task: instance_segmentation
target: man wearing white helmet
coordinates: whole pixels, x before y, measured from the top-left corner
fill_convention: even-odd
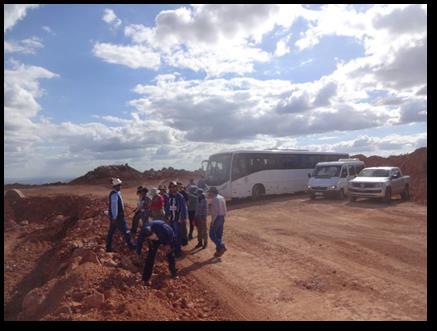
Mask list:
[[[111,253],[112,249],[112,239],[114,234],[117,229],[123,233],[125,240],[127,244],[130,249],[134,249],[135,247],[131,240],[131,236],[125,219],[124,210],[124,205],[120,191],[122,182],[119,178],[112,178],[112,189],[109,195],[109,203],[108,214],[110,221],[110,225],[107,237],[106,244],[106,251]]]

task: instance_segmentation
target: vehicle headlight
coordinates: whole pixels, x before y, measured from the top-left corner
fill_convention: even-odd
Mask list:
[[[330,186],[329,189],[331,190],[335,190],[336,189],[336,185],[332,185],[334,186]]]
[[[311,189],[312,187],[309,185],[307,185],[307,189]]]

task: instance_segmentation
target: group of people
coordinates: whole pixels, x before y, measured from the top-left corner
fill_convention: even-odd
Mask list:
[[[138,203],[133,217],[131,230],[129,231],[124,212],[124,204],[120,190],[122,182],[119,178],[112,178],[112,189],[109,195],[109,204],[108,215],[110,219],[110,225],[107,238],[106,247],[107,252],[112,251],[112,238],[117,229],[123,233],[126,243],[131,250],[136,250],[137,255],[141,255],[142,248],[144,241],[148,241],[148,253],[142,277],[143,281],[149,282],[158,248],[162,247],[166,255],[172,277],[177,277],[177,272],[175,259],[183,255],[182,246],[186,246],[193,238],[193,231],[197,228],[197,238],[198,242],[195,248],[206,249],[208,242],[207,222],[208,206],[207,192],[211,205],[211,222],[209,230],[209,237],[217,247],[214,257],[221,257],[227,250],[222,240],[223,230],[226,212],[226,201],[219,193],[216,187],[208,187],[202,177],[196,185],[192,178],[186,188],[182,183],[173,181],[168,184],[168,193],[165,185],[161,185],[157,188],[148,189],[141,186],[137,187]],[[132,241],[132,235],[136,235],[141,220],[142,224],[135,242]]]

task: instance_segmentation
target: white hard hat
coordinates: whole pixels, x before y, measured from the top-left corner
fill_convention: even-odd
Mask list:
[[[122,184],[122,181],[118,178],[112,178],[112,185],[114,186]]]

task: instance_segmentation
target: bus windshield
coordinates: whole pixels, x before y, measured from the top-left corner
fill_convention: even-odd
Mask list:
[[[319,178],[325,178],[338,177],[340,172],[341,166],[337,166],[332,165],[328,166],[317,166],[314,172],[314,177]]]
[[[231,158],[231,154],[220,154],[218,155],[214,155],[210,157],[207,167],[206,174],[206,185],[213,186],[220,185],[229,180]]]

